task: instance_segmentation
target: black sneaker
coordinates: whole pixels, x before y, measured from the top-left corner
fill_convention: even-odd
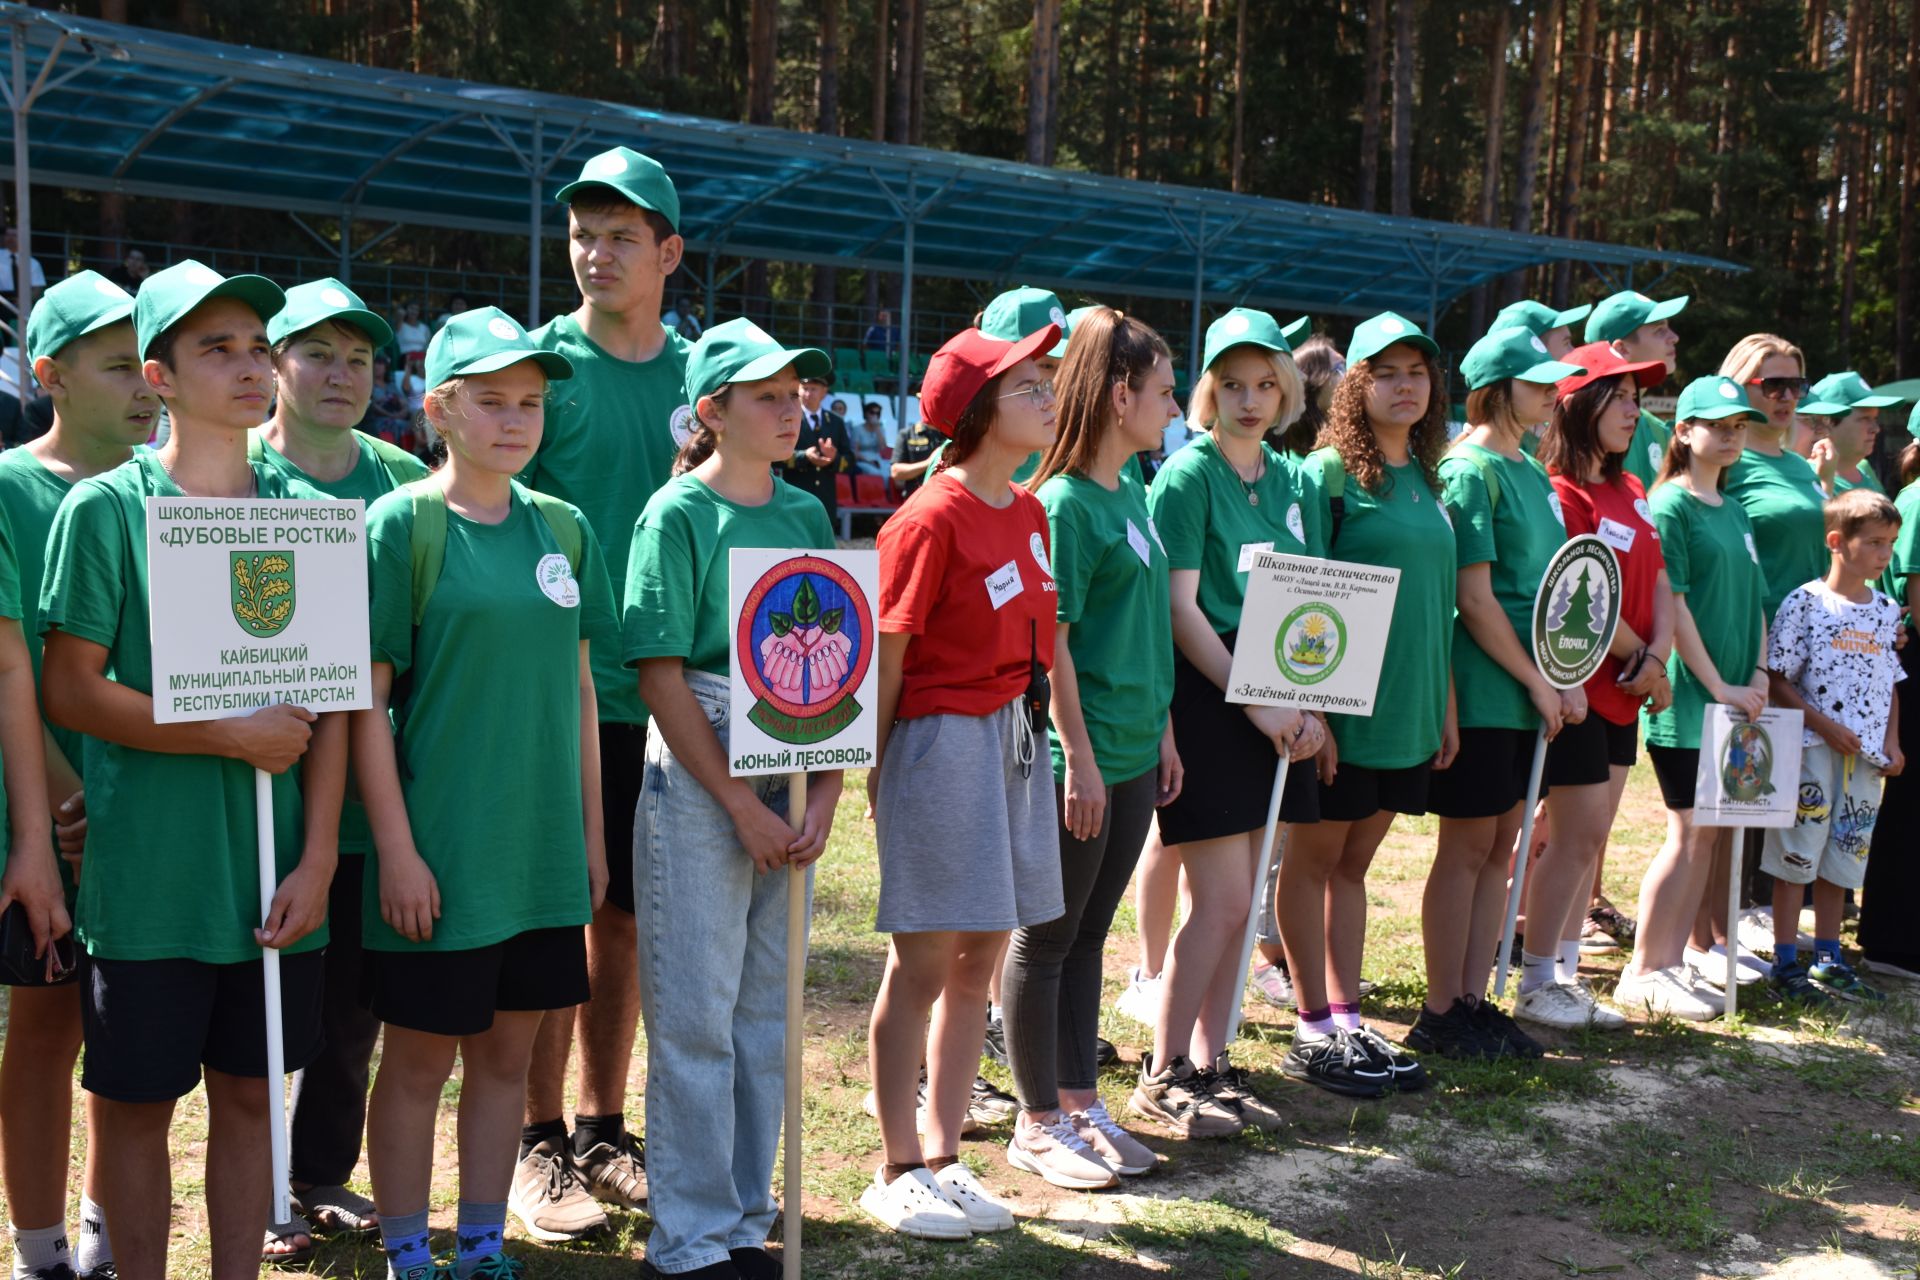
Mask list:
[[[767,1250],[756,1246],[729,1249],[730,1259],[743,1280],[780,1280],[783,1271],[781,1263],[773,1258]]]
[[[1116,1046],[1111,1042],[1102,1037],[1096,1037],[1096,1067],[1104,1067],[1118,1060],[1118,1052]]]
[[[1445,1013],[1437,1014],[1424,1004],[1403,1042],[1418,1053],[1457,1059],[1487,1059],[1497,1056],[1495,1048],[1482,1033],[1465,1001],[1457,998]]]
[[[1830,1011],[1838,1007],[1838,1001],[1809,978],[1807,964],[1797,963],[1787,966],[1774,966],[1768,980],[1771,988],[1783,1002],[1795,1003],[1808,1010]]]
[[[52,1264],[47,1267],[28,1273],[29,1280],[75,1280],[75,1274],[67,1263],[61,1262]]]
[[[1372,1028],[1364,1025],[1351,1033],[1354,1040],[1380,1064],[1391,1070],[1391,1086],[1401,1091],[1416,1091],[1426,1088],[1429,1082],[1423,1066],[1413,1057]]]
[[[1002,1066],[1008,1063],[1004,1025],[1003,1020],[990,1018],[986,1026],[983,1054]]]
[[[1360,1098],[1378,1098],[1386,1093],[1394,1075],[1391,1068],[1382,1064],[1346,1029],[1337,1027],[1330,1035],[1314,1036],[1296,1031],[1292,1047],[1281,1064],[1283,1074],[1315,1085],[1333,1093]]]
[[[1482,999],[1473,1001],[1469,1004],[1470,1016],[1493,1051],[1493,1056],[1509,1056],[1526,1059],[1539,1059],[1545,1056],[1545,1047],[1519,1027],[1515,1020],[1492,1002]]]

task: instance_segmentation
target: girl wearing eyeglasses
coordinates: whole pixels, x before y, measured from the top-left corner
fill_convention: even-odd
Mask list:
[[[1829,555],[1824,540],[1824,487],[1814,464],[1788,447],[1798,405],[1809,389],[1801,350],[1785,339],[1772,334],[1753,334],[1739,340],[1724,358],[1718,373],[1744,386],[1750,403],[1765,416],[1765,421],[1750,421],[1742,454],[1726,475],[1725,493],[1741,505],[1751,522],[1765,584],[1762,611],[1771,620],[1789,591],[1826,573]]]

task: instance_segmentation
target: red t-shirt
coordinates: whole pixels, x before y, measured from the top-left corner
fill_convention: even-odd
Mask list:
[[[1628,473],[1612,484],[1583,484],[1556,473],[1551,481],[1560,499],[1567,535],[1596,534],[1614,550],[1621,569],[1621,622],[1645,640],[1651,633],[1657,578],[1666,563],[1640,479]],[[1621,660],[1609,655],[1585,685],[1590,709],[1618,726],[1633,722],[1641,704],[1616,684],[1624,669]]]
[[[1032,656],[1050,670],[1054,646],[1057,591],[1050,564],[1049,526],[1043,504],[1023,487],[1012,486],[1013,502],[1006,508],[993,508],[946,472],[924,483],[882,527],[878,537],[881,582],[880,631],[910,634],[897,713],[902,720],[940,714],[986,717],[1027,690]]]

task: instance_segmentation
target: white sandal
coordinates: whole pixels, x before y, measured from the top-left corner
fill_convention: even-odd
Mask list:
[[[924,1168],[912,1170],[889,1183],[883,1181],[883,1170],[876,1170],[873,1182],[863,1191],[860,1200],[862,1208],[888,1227],[902,1234],[926,1239],[949,1240],[967,1239],[971,1234],[968,1215],[944,1194],[932,1175]]]
[[[976,1234],[996,1232],[1011,1229],[1016,1222],[1010,1209],[989,1195],[984,1186],[965,1164],[955,1162],[944,1167],[932,1176],[937,1187],[964,1216],[972,1232]]]

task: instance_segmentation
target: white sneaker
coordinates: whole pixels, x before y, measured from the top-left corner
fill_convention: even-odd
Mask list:
[[[1602,1003],[1586,981],[1582,979],[1570,985],[1569,989],[1575,998],[1579,1000],[1586,1010],[1589,1025],[1598,1030],[1608,1031],[1621,1029],[1629,1025],[1629,1020],[1618,1011]]]
[[[1715,999],[1711,1001],[1687,979],[1685,966],[1676,966],[1641,974],[1628,973],[1621,978],[1614,995],[1615,1003],[1627,1009],[1665,1015],[1688,1021],[1708,1021],[1724,1013],[1724,1003]]]
[[[1920,971],[1913,970],[1885,961],[1877,961],[1863,957],[1859,963],[1861,969],[1886,979],[1905,982],[1920,982]]]
[[[1743,950],[1766,956],[1774,955],[1774,918],[1771,906],[1756,906],[1742,911],[1737,928],[1738,942]],[[1797,930],[1796,944],[1803,953],[1812,950],[1813,940],[1803,927]]]
[[[1117,1012],[1143,1026],[1153,1027],[1157,1018],[1161,977],[1143,977],[1138,967],[1130,968],[1128,985],[1117,1000],[1116,1007]]]
[[[1716,944],[1706,951],[1687,946],[1684,952],[1685,962],[1716,988],[1724,985],[1727,962],[1726,950],[1724,944]],[[1770,966],[1742,945],[1738,951],[1736,965],[1736,980],[1741,985],[1764,981],[1770,973]]]
[[[1107,1188],[1118,1184],[1115,1171],[1080,1134],[1070,1120],[1062,1118],[1049,1125],[1035,1122],[1019,1126],[1007,1149],[1009,1165],[1040,1177],[1052,1185],[1071,1190],[1091,1190]]]
[[[946,1196],[932,1174],[922,1168],[913,1170],[888,1184],[882,1181],[883,1170],[877,1170],[873,1182],[861,1193],[860,1204],[868,1213],[896,1232],[925,1239],[956,1240],[970,1238],[969,1216]]]
[[[1567,1030],[1581,1029],[1588,1025],[1590,1012],[1586,1001],[1581,999],[1577,988],[1557,982],[1551,982],[1518,995],[1513,1012],[1513,1017],[1549,1027]]]
[[[937,1187],[961,1213],[972,1232],[978,1234],[1009,1230],[1016,1224],[1010,1209],[990,1196],[983,1185],[965,1164],[957,1162],[944,1167],[932,1176]]]

